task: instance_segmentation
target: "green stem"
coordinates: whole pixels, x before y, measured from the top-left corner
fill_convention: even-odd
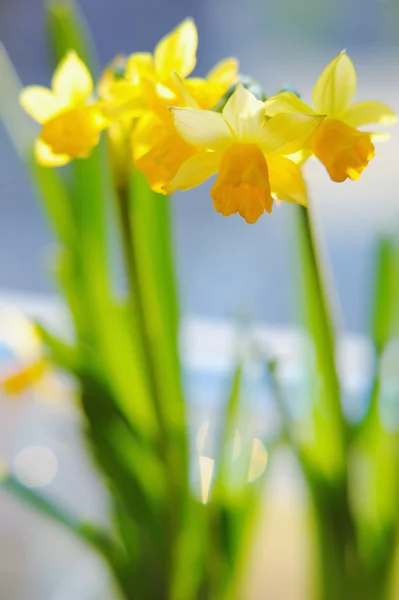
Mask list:
[[[128,288],[129,303],[134,335],[138,335],[140,340],[144,356],[144,362],[147,373],[151,396],[158,423],[157,453],[164,465],[165,479],[172,477],[174,472],[172,441],[164,417],[162,406],[162,396],[154,364],[154,358],[146,323],[146,315],[140,288],[139,275],[131,221],[131,208],[130,188],[126,185],[118,185],[117,190],[117,202],[122,245]],[[176,516],[176,504],[173,495],[173,485],[167,485],[165,504],[161,509],[160,520],[160,526],[166,529],[165,535],[166,545],[163,550],[163,582],[157,581],[157,587],[163,594],[158,596],[160,600],[169,598],[172,577],[173,551],[177,529],[178,514]]]
[[[346,458],[347,428],[341,404],[341,392],[336,360],[335,320],[331,300],[335,296],[327,285],[326,276],[327,268],[324,263],[310,209],[298,207],[296,223],[299,242],[299,253],[302,279],[299,294],[302,298],[303,310],[306,323],[315,348],[316,366],[320,394],[318,404],[327,416],[328,428],[327,436],[335,438],[334,442],[337,447],[342,474],[346,472]]]
[[[333,385],[337,402],[340,395],[340,386],[335,361],[337,314],[337,309],[333,311],[332,298],[336,297],[331,284],[331,277],[328,277],[329,268],[323,253],[310,208],[298,207],[298,225],[301,257],[303,266],[307,263],[307,267],[304,268],[304,296],[308,295],[306,290],[311,288],[318,306],[317,315],[308,313],[308,320],[319,352],[324,348],[323,355],[326,364],[329,368],[329,382]],[[341,404],[337,403],[336,412],[342,414]],[[304,309],[309,311],[310,303]],[[322,334],[321,344],[319,338]],[[334,308],[336,309],[336,301]]]
[[[156,412],[160,431],[161,456],[165,456],[167,438],[167,434],[160,399],[156,375],[154,368],[152,354],[147,333],[145,312],[142,300],[139,282],[138,270],[134,248],[133,234],[131,225],[130,202],[129,188],[124,185],[117,188],[117,199],[122,245],[127,280],[129,290],[128,295],[131,315],[135,331],[139,336],[143,350],[154,407]]]
[[[370,563],[364,561],[358,547],[356,531],[347,497],[347,490],[339,486],[335,488],[314,485],[311,491],[315,515],[316,534],[319,570],[319,586],[317,600],[351,600],[359,598],[363,600],[388,600],[390,596],[390,580],[392,560],[388,553]]]

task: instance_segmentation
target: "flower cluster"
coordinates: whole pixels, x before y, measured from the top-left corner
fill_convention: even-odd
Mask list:
[[[192,20],[187,19],[157,44],[154,53],[136,53],[128,57],[118,57],[103,72],[95,89],[92,79],[87,68],[74,51],[69,52],[54,73],[51,90],[36,86],[27,87],[21,94],[21,105],[42,126],[36,145],[37,161],[46,166],[61,166],[73,159],[87,157],[98,143],[103,130],[107,131],[116,175],[123,178],[127,164],[133,164],[147,176],[150,185],[155,191],[163,193],[189,189],[217,174],[211,193],[215,209],[225,216],[238,213],[249,223],[254,223],[265,211],[271,213],[274,198],[307,206],[306,188],[301,169],[303,163],[312,155],[323,162],[332,181],[357,180],[374,155],[373,133],[359,130],[361,126],[372,123],[391,124],[397,119],[392,110],[382,102],[353,102],[356,90],[356,74],[353,64],[344,51],[323,70],[312,92],[313,108],[291,92],[283,92],[265,101],[259,99],[240,82],[238,62],[232,58],[222,60],[205,78],[191,77],[196,64],[197,30]]]

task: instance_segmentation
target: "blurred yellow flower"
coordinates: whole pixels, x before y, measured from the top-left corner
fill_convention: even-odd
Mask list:
[[[265,117],[265,104],[239,84],[225,106],[222,114],[211,111],[172,107],[172,112],[177,130],[186,141],[202,150],[184,162],[172,181],[164,187],[168,193],[178,189],[186,190],[198,185],[217,172],[217,178],[211,190],[215,210],[226,216],[238,213],[249,223],[254,223],[263,213],[272,211],[273,197],[297,204],[307,205],[306,187],[299,167],[285,156],[301,149],[313,135],[323,118],[314,114],[280,114],[267,121]]]
[[[29,115],[42,125],[41,133],[36,143],[36,154],[38,162],[47,166],[63,165],[75,158],[87,157],[99,140],[100,133],[107,123],[99,109],[92,99],[93,83],[90,75],[85,65],[74,52],[70,51],[60,63],[53,76],[51,90],[40,86],[29,86],[22,91],[20,98],[21,105]]]
[[[19,395],[32,386],[40,382],[44,376],[50,369],[50,367],[45,359],[39,358],[37,360],[17,369],[12,373],[3,378],[0,382],[1,387],[8,395]]]
[[[342,182],[349,178],[356,181],[376,153],[372,141],[373,133],[357,130],[360,126],[372,123],[387,125],[395,123],[397,119],[395,113],[386,105],[381,102],[372,101],[352,102],[356,92],[357,81],[354,65],[345,52],[342,52],[324,69],[314,88],[312,97],[314,110],[291,92],[284,92],[266,101],[266,115],[271,116],[287,112],[294,113],[323,114],[325,118],[311,140],[302,157],[304,160],[313,154],[324,164],[332,180],[336,182]]]
[[[231,58],[224,60],[208,73],[206,78],[187,78],[195,68],[198,39],[197,29],[192,19],[186,19],[158,43],[153,54],[149,53],[136,53],[127,58],[123,76],[110,81],[109,72],[104,81],[108,84],[100,86],[100,95],[103,101],[103,110],[107,117],[122,120],[130,119],[129,123],[132,128],[132,118],[140,117],[134,122],[132,140],[132,151],[136,166],[145,173],[152,188],[161,193],[165,184],[172,179],[183,162],[198,152],[194,146],[181,138],[176,130],[173,119],[168,109],[169,105],[211,109],[238,78],[238,62]]]
[[[45,375],[52,370],[48,362],[43,355],[43,350],[41,341],[33,324],[19,312],[11,309],[5,310],[3,309],[0,315],[0,332],[1,340],[17,359],[17,363],[5,369],[0,374],[0,389],[10,395],[19,395],[29,388],[39,383],[45,379]]]

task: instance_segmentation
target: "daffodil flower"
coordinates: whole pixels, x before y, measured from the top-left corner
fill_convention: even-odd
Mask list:
[[[204,109],[211,109],[238,78],[238,62],[234,59],[230,58],[222,61],[213,69],[209,72],[205,79],[197,78],[189,78],[184,81],[174,76],[174,92],[172,98],[163,98],[160,108],[158,99],[158,109],[144,116],[138,124],[133,134],[133,154],[137,167],[145,173],[152,188],[156,191],[161,192],[164,185],[172,179],[184,161],[197,153],[198,149],[183,139],[177,130],[168,106],[193,107]]]
[[[70,51],[60,63],[53,76],[51,90],[40,86],[29,86],[22,91],[20,98],[21,107],[42,126],[40,134],[35,146],[38,163],[48,166],[56,166],[68,163],[71,159],[87,157],[98,142],[101,131],[107,124],[101,112],[92,99],[93,83],[87,68],[74,52]]]
[[[322,72],[313,90],[313,109],[291,92],[281,93],[266,102],[266,114],[272,116],[286,112],[295,113],[322,114],[326,116],[313,136],[304,154],[304,159],[313,154],[324,164],[333,182],[342,182],[349,178],[356,181],[376,153],[372,140],[373,134],[357,129],[361,126],[373,123],[388,125],[396,123],[396,116],[390,108],[381,102],[371,101],[352,102],[356,92],[357,81],[354,65],[345,52],[341,52]]]
[[[300,168],[285,156],[299,150],[306,144],[322,121],[322,117],[311,114],[281,114],[269,120],[265,119],[265,104],[239,84],[223,109],[223,113],[193,109],[171,108],[176,127],[183,139],[202,150],[184,162],[174,178],[163,189],[167,193],[179,189],[184,190],[197,186],[214,174],[219,173],[211,190],[215,210],[226,216],[238,213],[249,223],[253,223],[265,212],[272,213],[273,197],[307,206],[306,188]]]
[[[198,151],[194,146],[181,138],[177,131],[172,117],[168,109],[170,105],[211,109],[238,77],[238,62],[234,59],[230,58],[220,62],[204,79],[194,77],[188,78],[196,66],[196,54],[198,42],[197,30],[192,19],[186,19],[158,43],[153,54],[149,53],[134,53],[127,59],[123,78],[114,82],[108,88],[112,95],[111,101],[101,93],[104,103],[104,111],[107,116],[123,120],[127,117],[141,117],[135,122],[132,137],[132,153],[137,168],[144,172],[154,190],[161,191],[164,185],[173,178],[182,163]]]

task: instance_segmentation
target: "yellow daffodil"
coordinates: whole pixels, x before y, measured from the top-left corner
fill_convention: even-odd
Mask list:
[[[159,192],[163,190],[164,185],[174,177],[183,162],[198,152],[197,148],[183,139],[177,130],[172,116],[167,108],[171,105],[183,107],[193,107],[203,109],[211,109],[224,94],[230,86],[236,82],[238,77],[238,64],[236,60],[231,58],[220,62],[204,79],[198,78],[190,78],[183,81],[174,77],[174,89],[172,97],[158,97],[158,103],[153,111],[145,116],[138,124],[134,132],[133,141],[133,154],[137,167],[145,173],[153,189]]]
[[[132,139],[132,151],[136,166],[145,173],[152,188],[157,191],[161,191],[164,185],[173,178],[182,163],[198,151],[194,146],[181,138],[177,131],[172,117],[168,109],[169,105],[211,109],[238,77],[238,62],[230,58],[223,61],[210,71],[205,79],[197,78],[187,78],[195,68],[198,36],[194,22],[190,19],[186,19],[158,43],[153,54],[149,53],[136,53],[127,58],[123,77],[110,83],[108,74],[108,97],[100,90],[100,94],[104,102],[104,111],[108,118],[116,117],[123,120],[134,117],[140,117],[134,124]]]
[[[183,139],[202,150],[184,162],[174,178],[165,187],[166,193],[179,189],[184,190],[197,186],[214,174],[219,173],[211,190],[215,209],[225,216],[238,213],[249,223],[254,223],[263,213],[272,211],[273,197],[289,202],[307,205],[306,187],[299,167],[284,156],[301,149],[312,136],[322,120],[318,115],[300,114],[281,114],[269,120],[265,119],[265,105],[239,84],[223,109],[223,113],[194,109],[171,108],[176,127]]]
[[[101,112],[92,99],[93,83],[90,75],[85,65],[78,57],[75,52],[71,51],[63,59],[53,75],[51,90],[40,86],[30,86],[21,91],[20,102],[25,111],[43,126],[36,144],[37,161],[44,165],[51,166],[63,165],[75,158],[87,157],[98,142],[101,130],[106,126],[106,122]]]
[[[284,92],[266,101],[266,114],[272,116],[286,112],[296,113],[323,114],[325,118],[315,133],[305,151],[305,158],[313,154],[323,163],[333,181],[342,182],[349,178],[356,181],[376,153],[372,140],[372,134],[358,129],[362,125],[376,123],[387,125],[396,122],[396,116],[390,108],[381,102],[371,101],[352,102],[355,96],[357,81],[354,65],[345,52],[341,52],[325,69],[320,76],[314,88],[312,97],[314,110],[291,92]]]

